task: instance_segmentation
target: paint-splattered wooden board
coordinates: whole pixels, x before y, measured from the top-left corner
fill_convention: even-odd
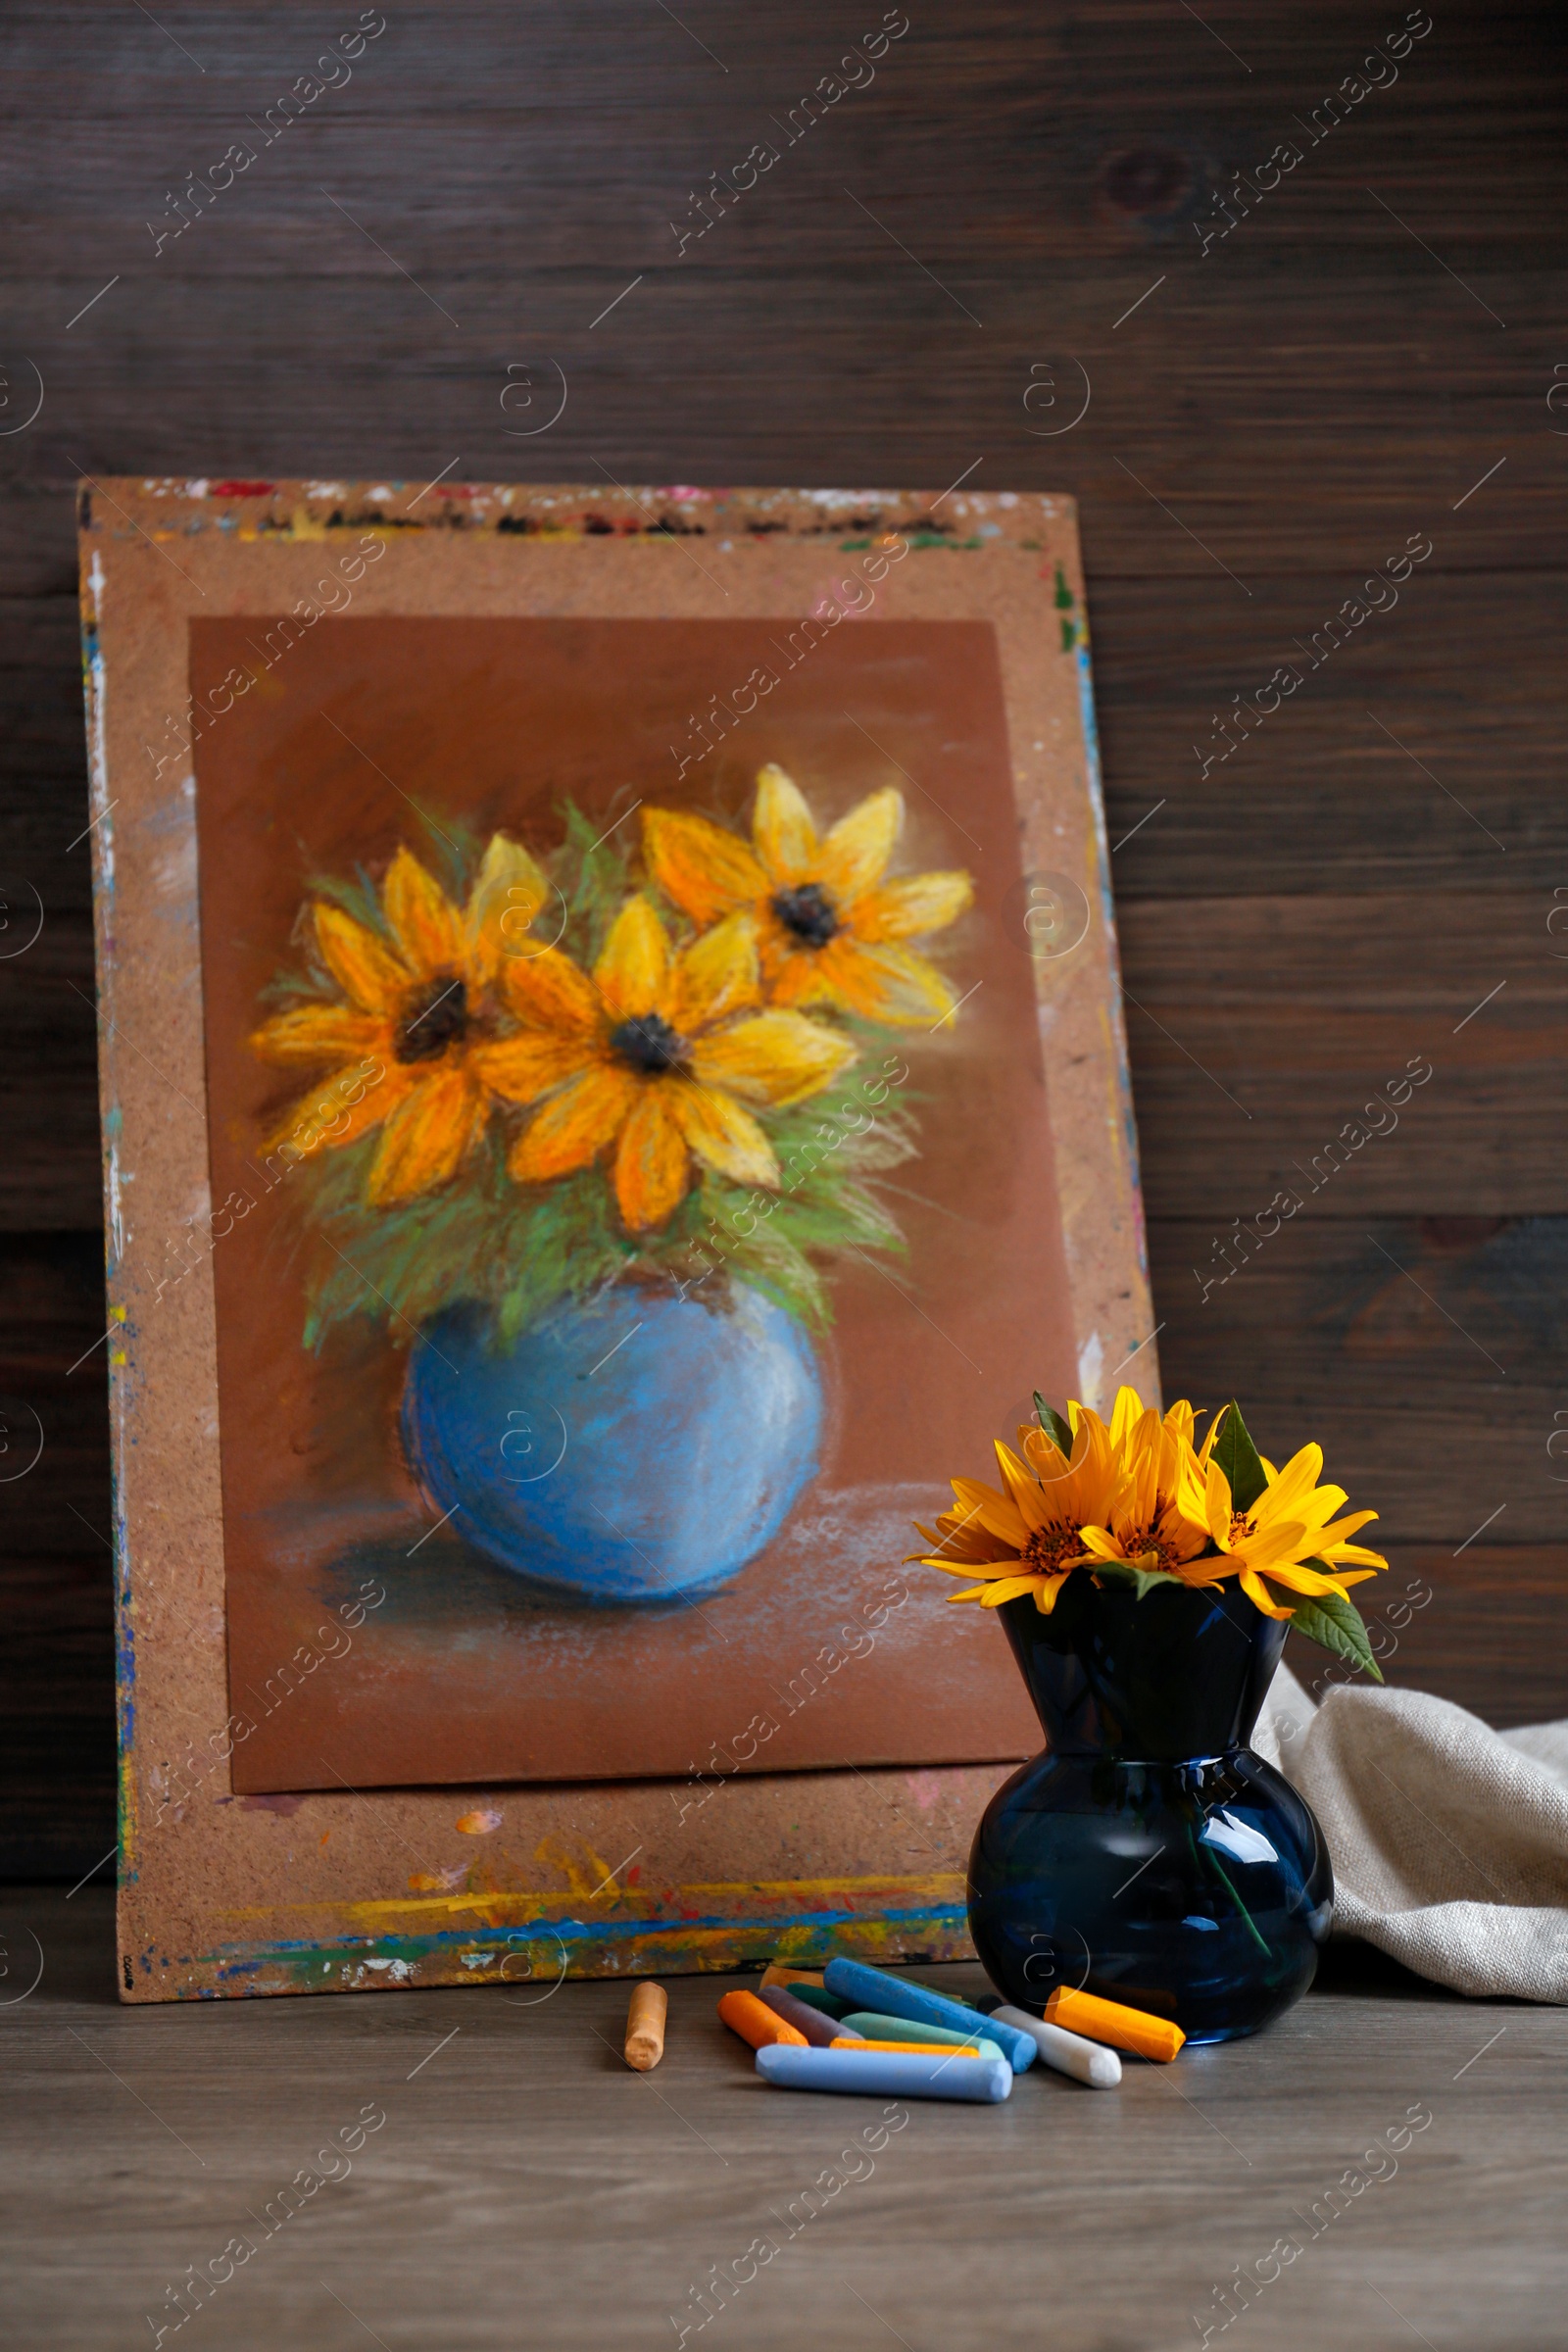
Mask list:
[[[203,1024],[196,826],[202,740],[239,701],[192,705],[190,625],[254,620],[257,698],[288,690],[287,651],[307,630],[379,618],[605,615],[697,621],[783,615],[787,645],[818,643],[842,623],[979,622],[996,640],[1016,809],[1015,879],[993,910],[1031,972],[1047,1090],[1066,1308],[1039,1344],[1058,1384],[1102,1403],[1126,1363],[1149,1397],[1157,1392],[1094,732],[1082,576],[1071,502],[1034,495],[582,489],[111,480],[83,491],[81,552],[103,1065],[122,1735],[121,1991],[126,1999],[505,1981],[729,1966],[769,1953],[956,1956],[966,1951],[962,1865],[978,1811],[1031,1736],[996,1625],[944,1619],[955,1644],[995,1643],[996,1730],[988,1741],[920,1737],[921,1690],[910,1686],[900,1737],[858,1743],[856,1691],[881,1671],[858,1662],[942,1607],[920,1572],[889,1565],[861,1615],[876,1639],[825,1674],[814,1639],[800,1662],[835,1713],[834,1769],[766,1770],[769,1711],[711,1706],[687,1776],[420,1786],[359,1788],[324,1766],[314,1787],[235,1792],[229,1760],[244,1741],[227,1678],[228,1611],[219,1453],[248,1435],[220,1425],[213,1256],[241,1207],[215,1209]],[[376,1599],[349,1597],[312,1675],[375,1636]],[[670,758],[706,757],[736,717],[720,690]],[[995,1423],[1005,1431],[1040,1372],[1033,1352],[1002,1375]],[[1007,1152],[1005,1110],[975,1150]],[[983,1462],[930,1462],[929,1482]]]

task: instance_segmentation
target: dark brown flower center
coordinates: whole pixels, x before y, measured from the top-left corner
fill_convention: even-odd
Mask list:
[[[612,1048],[627,1065],[640,1074],[651,1076],[662,1074],[680,1066],[688,1052],[687,1043],[662,1015],[651,1013],[625,1021],[612,1032],[609,1041]]]
[[[1123,1543],[1123,1549],[1127,1558],[1148,1568],[1152,1567],[1162,1570],[1173,1570],[1179,1563],[1176,1549],[1151,1528],[1128,1530]]]
[[[1247,1514],[1235,1513],[1232,1517],[1230,1529],[1230,1542],[1234,1546],[1255,1533],[1252,1521]]]
[[[828,895],[820,884],[809,883],[777,892],[772,899],[772,910],[784,928],[803,945],[812,948],[824,947],[837,935],[842,926]]]
[[[1030,1532],[1020,1557],[1020,1563],[1028,1571],[1038,1573],[1056,1573],[1077,1557],[1081,1549],[1078,1529],[1070,1524],[1057,1522]]]
[[[394,1046],[395,1058],[403,1065],[435,1059],[464,1039],[469,1022],[466,984],[461,978],[444,975],[434,980],[412,1002],[397,1031]]]

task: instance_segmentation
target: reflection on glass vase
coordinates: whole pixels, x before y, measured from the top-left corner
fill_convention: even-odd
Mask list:
[[[1334,1883],[1317,1820],[1281,1775],[1247,1746],[1284,1645],[1287,1626],[1263,1615],[1234,1582],[1205,1591],[1159,1587],[1141,1599],[1125,1585],[1098,1588],[1083,1571],[1069,1578],[1049,1617],[1025,1594],[999,1609],[1048,1743],[995,1794],[978,1828],[969,1864],[969,1924],[991,1982],[1009,2001],[1039,2014],[1056,1984],[1076,1987],[1172,2019],[1195,2043],[1227,2040],[1258,2031],[1307,1990],[1332,1920]]]

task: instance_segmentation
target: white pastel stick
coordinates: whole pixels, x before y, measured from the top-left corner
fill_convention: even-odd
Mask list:
[[[1095,2087],[1109,2088],[1120,2084],[1122,2066],[1114,2050],[1010,2006],[1001,2006],[991,2013],[995,2018],[1031,2036],[1047,2066]]]

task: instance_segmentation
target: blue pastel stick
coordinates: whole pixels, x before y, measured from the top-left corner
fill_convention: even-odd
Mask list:
[[[995,2103],[1010,2096],[1013,2070],[1004,2060],[877,2052],[772,2044],[757,2050],[757,2071],[770,2083],[787,2088],[888,2097]]]
[[[974,2034],[980,2023],[980,2013],[962,2003],[948,1998],[905,1979],[848,1959],[834,1957],[823,1972],[826,1989],[851,2003],[853,2008],[903,2017]],[[985,2035],[1004,2048],[1014,2074],[1024,2072],[1038,2058],[1037,2046],[1028,2035],[990,2017],[984,2020]]]

